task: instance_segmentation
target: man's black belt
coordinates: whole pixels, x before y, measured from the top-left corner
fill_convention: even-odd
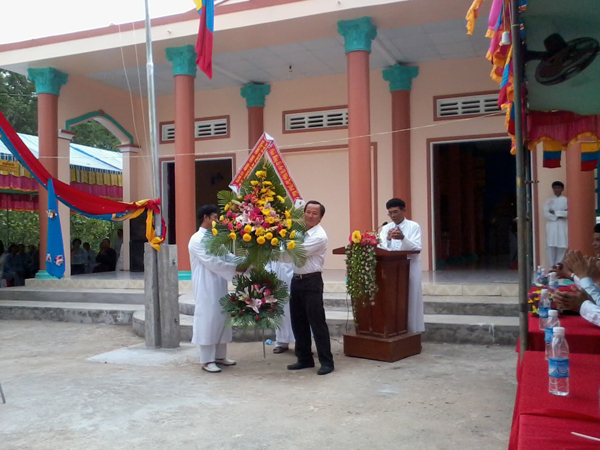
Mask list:
[[[296,280],[299,280],[311,278],[319,276],[321,276],[321,272],[312,272],[314,273],[302,274],[294,274],[293,278]]]

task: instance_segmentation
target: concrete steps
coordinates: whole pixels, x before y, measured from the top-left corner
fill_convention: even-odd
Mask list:
[[[0,320],[40,320],[92,324],[125,325],[132,325],[133,313],[140,310],[143,314],[144,305],[93,303],[61,302],[14,300],[0,300]]]
[[[509,294],[513,293],[513,285],[491,286],[485,289],[483,285],[429,285],[437,288],[424,297],[426,331],[422,340],[431,342],[514,345],[518,337],[518,310],[517,297]],[[130,287],[122,289],[109,288],[45,288],[29,286],[24,288],[14,288],[0,289],[0,319],[25,320],[45,320],[126,325],[132,325],[136,334],[142,337],[144,332],[144,291]],[[327,320],[332,338],[339,338],[345,333],[354,331],[354,327],[350,300],[345,292],[325,292],[324,299]],[[192,335],[192,317],[194,313],[194,299],[191,292],[183,291],[179,300],[182,340],[190,342]],[[234,341],[262,341],[262,330],[234,330]],[[274,330],[265,330],[265,338],[274,338]]]
[[[144,305],[144,289],[120,289],[112,288],[108,289],[80,288],[53,288],[33,287],[23,286],[0,289],[0,300],[10,300],[17,301],[21,300],[49,302],[66,302],[114,304],[121,304]]]

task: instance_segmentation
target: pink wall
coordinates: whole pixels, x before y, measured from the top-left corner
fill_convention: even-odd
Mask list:
[[[329,210],[323,222],[330,237],[330,248],[344,245],[350,231],[348,227],[348,195],[346,130],[331,130],[290,134],[282,134],[282,111],[346,105],[346,74],[339,74],[273,83],[265,106],[265,130],[275,138],[282,150],[295,149],[294,153],[287,153],[285,157],[304,197],[321,199]],[[428,157],[427,139],[496,134],[505,134],[504,116],[434,122],[433,117],[433,97],[437,95],[462,94],[497,90],[498,86],[488,76],[490,66],[483,58],[427,62],[419,65],[420,74],[413,82],[411,97],[412,112],[411,155],[412,218],[422,226],[424,267],[429,267],[430,211],[431,206],[428,194]],[[196,153],[200,155],[235,153],[238,168],[247,154],[247,114],[244,100],[239,93],[239,88],[226,89],[196,92],[196,117],[230,116],[230,138],[201,141],[196,141]],[[384,203],[391,195],[392,185],[391,158],[391,99],[388,83],[383,80],[380,70],[371,70],[371,119],[372,141],[377,147],[377,224],[387,219]],[[117,95],[114,109],[103,105],[106,112],[116,109],[115,118],[131,124],[128,94]],[[172,95],[158,98],[158,121],[172,121],[174,104]],[[138,177],[138,194],[149,193],[149,176]],[[328,256],[326,268],[343,268],[343,258]],[[174,144],[161,144],[160,150],[161,157],[173,156]],[[91,110],[90,105],[79,110]]]

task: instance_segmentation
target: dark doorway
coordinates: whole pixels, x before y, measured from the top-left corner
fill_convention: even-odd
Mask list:
[[[506,269],[512,266],[516,257],[516,189],[515,181],[516,169],[514,156],[510,154],[510,141],[506,139],[463,142],[435,145],[433,149],[433,197],[435,222],[434,226],[436,265],[436,269],[456,269],[467,268]]]
[[[195,187],[189,186],[196,189],[196,210],[201,206],[205,204],[217,204],[217,193],[222,190],[229,190],[228,186],[233,177],[233,162],[231,158],[215,159],[197,160],[195,164]],[[166,167],[165,173],[168,189],[168,240],[169,244],[175,244],[176,240],[175,223],[176,219],[175,208],[175,177],[174,162],[165,163]],[[196,228],[200,225],[197,223]]]

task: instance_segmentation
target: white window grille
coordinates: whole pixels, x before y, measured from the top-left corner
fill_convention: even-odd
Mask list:
[[[195,139],[202,139],[216,137],[227,136],[229,132],[228,128],[229,124],[228,118],[222,118],[207,120],[199,120],[194,123],[194,133]],[[162,142],[173,142],[175,139],[175,126],[172,122],[171,124],[163,124],[161,128],[161,138]]]
[[[285,131],[291,131],[330,128],[348,127],[348,108],[340,109],[321,111],[295,113],[285,114]]]
[[[436,118],[443,118],[464,116],[488,114],[500,111],[498,104],[498,94],[484,94],[465,97],[457,97],[438,99],[436,101]]]

